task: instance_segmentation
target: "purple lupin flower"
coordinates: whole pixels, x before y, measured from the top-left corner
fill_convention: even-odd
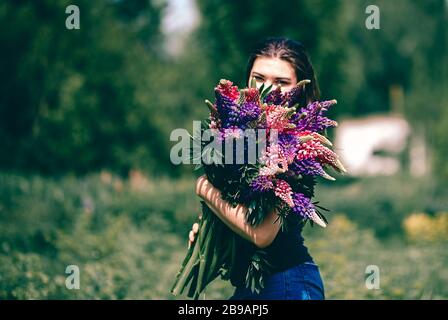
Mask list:
[[[328,111],[328,107],[336,103],[336,100],[331,100],[322,102],[316,101],[311,103],[304,107],[297,113],[291,119],[294,124],[296,124],[296,129],[302,131],[308,130],[317,132],[322,131],[326,128],[336,126],[337,122],[328,118],[324,116],[324,112]]]
[[[280,134],[278,137],[278,142],[280,146],[283,151],[285,157],[288,161],[290,164],[296,156],[296,155],[298,148],[297,138],[295,135],[287,134]]]
[[[256,102],[246,102],[241,105],[241,107],[239,111],[239,124],[243,126],[244,125],[254,120],[257,120],[261,113],[261,109],[260,108]]]
[[[272,180],[266,176],[259,176],[257,177],[251,181],[250,186],[251,190],[255,192],[261,193],[266,192],[273,189],[274,187]]]
[[[300,86],[296,86],[288,92],[285,98],[286,101],[290,107],[295,106],[293,105],[298,104],[300,105],[304,100],[305,102],[305,97],[304,93],[305,93],[304,87]]]
[[[235,128],[246,129],[248,123],[254,120],[257,120],[260,114],[261,114],[261,110],[256,102],[245,102],[241,105],[240,105],[230,98],[222,94],[221,94],[219,90],[215,90],[216,102],[216,107],[220,117],[222,124],[222,128]]]
[[[238,105],[230,98],[221,94],[219,90],[215,90],[216,101],[216,105],[218,113],[222,122],[222,128],[228,128],[236,125],[236,122],[238,118]]]
[[[281,105],[283,104],[285,100],[285,95],[281,92],[281,88],[279,85],[277,88],[269,92],[264,99],[264,103],[277,105]]]
[[[303,194],[301,193],[293,193],[292,198],[293,198],[294,206],[291,210],[296,214],[300,215],[301,217],[311,219],[315,214],[315,208],[313,204],[310,199]]]
[[[317,161],[313,159],[309,159],[299,160],[296,159],[290,164],[289,169],[293,171],[294,173],[298,174],[314,176],[322,176],[326,174],[321,164]]]

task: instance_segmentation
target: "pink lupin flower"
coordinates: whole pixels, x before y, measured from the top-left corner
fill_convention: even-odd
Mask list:
[[[210,122],[209,124],[209,128],[212,129],[220,129],[221,127],[221,119],[215,114],[211,113],[209,117]]]
[[[289,119],[292,113],[290,108],[285,107],[281,106],[270,105],[266,107],[266,117],[267,127],[270,129],[275,129],[281,132],[291,126]]]
[[[277,179],[275,183],[275,187],[274,192],[275,190],[275,195],[277,196],[288,204],[291,208],[294,207],[294,202],[292,197],[293,193],[291,186],[284,180],[280,179]]]
[[[346,170],[340,161],[338,155],[334,152],[328,148],[324,146],[318,138],[314,139],[308,140],[299,144],[298,151],[296,156],[297,160],[315,159],[324,164],[328,164],[337,170],[341,172],[346,172]]]
[[[300,143],[299,144],[299,149],[297,153],[297,160],[315,159],[318,158],[318,157],[321,152],[321,148],[324,146],[318,141],[313,139]]]
[[[259,90],[256,88],[248,88],[243,91],[245,100],[247,102],[254,102],[258,103],[259,101]]]
[[[340,161],[338,155],[333,151],[326,147],[323,147],[319,155],[319,160],[320,158],[321,162],[326,163],[330,165],[335,169],[341,172],[346,172],[346,170]]]
[[[235,101],[239,98],[240,94],[237,86],[233,86],[233,82],[229,81],[230,80],[221,79],[219,83],[215,88],[220,94],[234,101]]]
[[[288,168],[288,162],[280,145],[279,144],[275,144],[265,148],[267,149],[266,153],[262,156],[260,160],[264,163],[265,166],[261,168],[259,174],[262,175],[271,176],[280,173],[285,172]]]
[[[301,138],[308,137],[313,138],[311,139],[317,140],[324,144],[331,146],[332,146],[332,144],[330,140],[329,140],[324,136],[318,133],[313,131],[306,130],[304,131],[300,131],[295,135]]]

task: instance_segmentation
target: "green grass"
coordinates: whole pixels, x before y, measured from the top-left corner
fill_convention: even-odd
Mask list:
[[[107,174],[76,177],[48,178],[0,173],[0,299],[176,299],[168,292],[186,251],[188,230],[198,215],[200,206],[194,194],[194,180],[187,178],[175,181],[164,179],[139,178],[124,180]],[[446,243],[438,242],[427,244],[407,243],[401,235],[401,220],[412,211],[412,204],[421,205],[418,199],[410,204],[406,203],[406,197],[414,197],[415,190],[398,197],[391,196],[391,191],[401,181],[377,179],[344,184],[322,185],[319,189],[321,204],[335,210],[329,216],[330,223],[327,229],[305,227],[306,244],[320,267],[328,299],[448,299],[448,280]],[[232,293],[233,287],[218,278],[206,289],[205,299],[227,299]],[[68,290],[65,286],[65,267],[76,264],[80,270],[80,290]],[[368,290],[365,285],[367,265],[377,265],[380,270],[380,290]],[[386,213],[370,207],[378,199],[390,199],[394,210]],[[366,215],[378,215],[377,219],[369,219]],[[393,235],[379,239],[378,234]]]

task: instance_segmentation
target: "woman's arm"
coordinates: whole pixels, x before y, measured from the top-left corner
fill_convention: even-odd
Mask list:
[[[255,227],[250,225],[246,221],[245,215],[248,209],[244,205],[240,204],[234,207],[229,203],[221,198],[221,192],[210,183],[204,175],[198,178],[196,186],[196,194],[204,200],[209,207],[229,228],[242,237],[250,241],[260,248],[264,248],[271,244],[275,238],[280,228],[280,221],[277,220],[278,216],[275,210],[269,213],[265,218],[262,223]]]

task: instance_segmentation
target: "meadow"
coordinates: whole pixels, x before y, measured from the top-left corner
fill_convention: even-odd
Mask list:
[[[82,176],[65,175],[60,177],[27,176],[3,172],[0,176],[0,299],[178,299],[168,293],[187,248],[187,233],[199,214],[199,202],[194,193],[194,177],[177,180],[148,177],[135,170],[125,179],[104,171],[97,174]],[[329,226],[325,229],[307,224],[304,230],[306,244],[321,270],[325,285],[327,299],[448,299],[448,256],[446,249],[448,230],[448,215],[441,210],[445,205],[443,197],[435,194],[429,182],[401,176],[342,180],[336,183],[321,184],[316,195],[320,204],[332,210],[328,215]],[[217,279],[207,289],[200,299],[228,299],[234,290],[228,282]],[[77,265],[80,271],[80,289],[70,290],[65,287],[67,265]],[[372,265],[378,267],[380,278],[379,289],[368,289],[365,282],[369,275],[365,268]]]

